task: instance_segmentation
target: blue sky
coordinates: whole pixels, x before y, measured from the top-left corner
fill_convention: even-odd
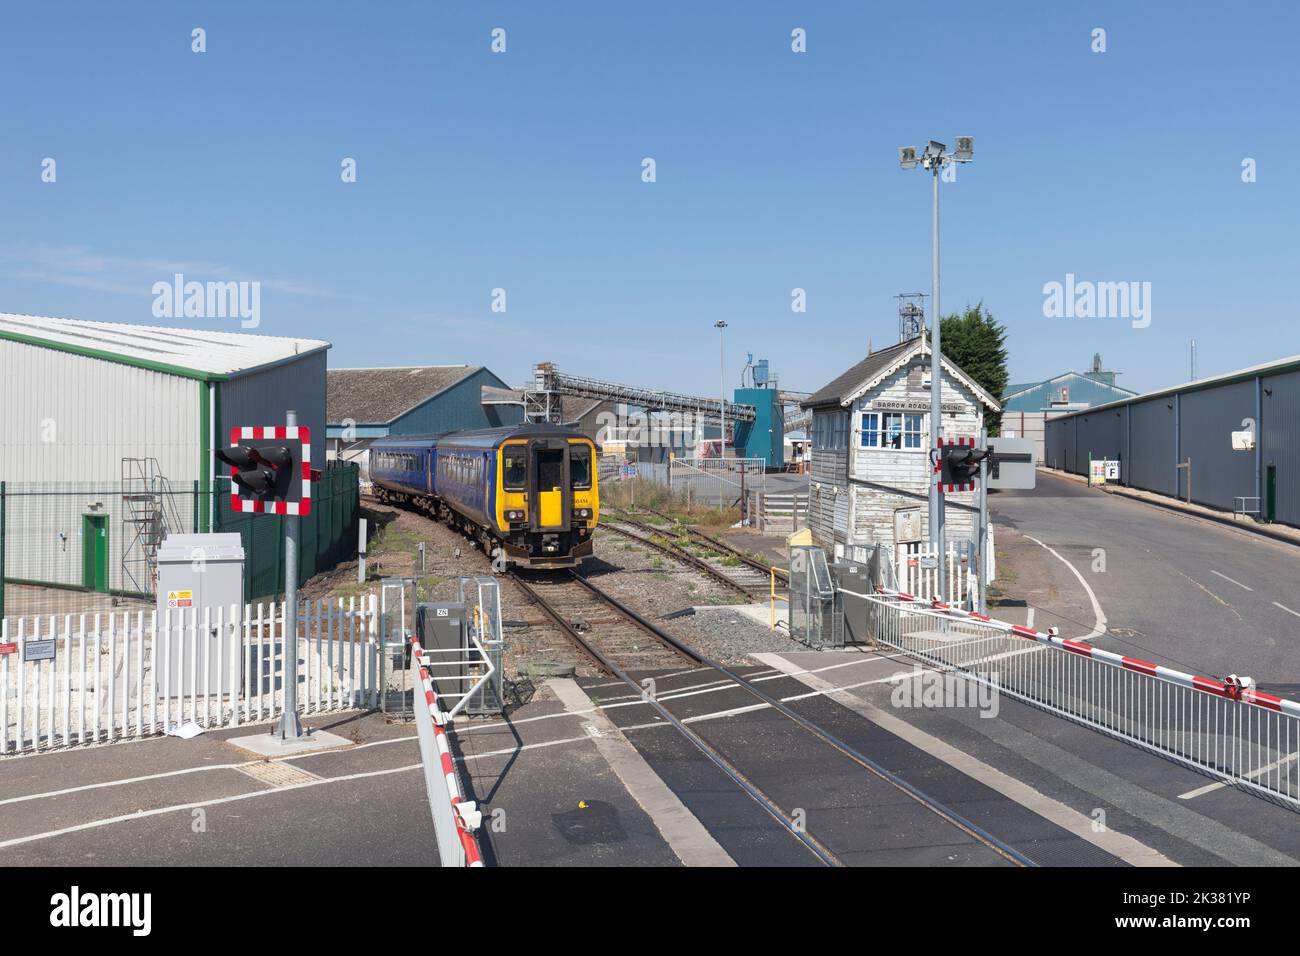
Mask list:
[[[1087,364],[1098,350],[1128,388],[1148,389],[1188,379],[1188,339],[1197,338],[1202,376],[1300,352],[1295,296],[1300,193],[1296,4],[1098,3],[250,3],[124,2],[4,4],[0,22],[0,311],[153,324],[151,285],[181,270],[189,280],[246,279],[262,282],[261,332],[330,339],[333,366],[482,363],[515,384],[541,359],[578,374],[713,394],[718,378],[717,318],[727,320],[727,378],[737,381],[746,351],[769,358],[787,388],[813,390],[866,352],[896,340],[896,293],[930,290],[929,181],[897,167],[896,147],[973,134],[976,160],[943,186],[943,310],[981,301],[1008,327],[1012,381],[1032,381]],[[1139,330],[1123,319],[1045,319],[1043,283],[1078,279],[1152,283],[1151,325]],[[192,319],[194,327],[238,330],[232,319]],[[207,53],[190,52],[192,28],[207,30]],[[340,181],[342,158],[356,159],[358,182]],[[790,312],[793,288],[807,290],[807,313]],[[790,51],[793,28],[806,29],[808,53]],[[506,29],[507,52],[490,52],[492,28]],[[655,158],[658,182],[641,182],[642,158]],[[57,183],[41,182],[43,158],[57,160]],[[492,289],[506,289],[507,313],[491,312]],[[1256,160],[1258,182],[1241,182],[1241,161]],[[1093,28],[1106,29],[1106,53],[1090,51]]]

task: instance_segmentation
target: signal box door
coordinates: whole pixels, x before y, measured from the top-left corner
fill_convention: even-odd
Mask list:
[[[99,592],[107,592],[109,588],[108,573],[108,536],[107,515],[83,515],[83,586]]]

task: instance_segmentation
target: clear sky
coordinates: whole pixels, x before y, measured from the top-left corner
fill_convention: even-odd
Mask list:
[[[769,359],[786,388],[812,390],[897,334],[895,293],[930,290],[930,186],[925,173],[898,169],[896,147],[973,134],[976,159],[943,188],[943,310],[981,301],[1008,327],[1013,383],[1086,367],[1096,351],[1129,388],[1148,389],[1188,379],[1188,339],[1198,339],[1201,376],[1300,353],[1294,285],[1300,224],[1298,3],[892,3],[520,2],[5,2],[0,9],[0,311],[164,325],[151,314],[155,281],[243,279],[262,282],[261,332],[329,339],[333,366],[484,363],[514,385],[541,359],[582,375],[714,394],[718,383],[718,318],[728,321],[726,375],[735,384],[747,351]],[[1079,280],[1151,282],[1151,321],[1043,317],[1043,286],[1070,273]],[[239,330],[234,319],[180,319],[193,327]],[[193,28],[206,30],[207,53],[191,52]],[[791,312],[793,288],[806,289],[807,312]],[[806,29],[807,53],[791,51],[793,29]],[[357,182],[341,181],[343,158],[356,159]],[[492,53],[492,29],[505,29],[506,53]],[[642,182],[643,158],[655,159],[657,182]],[[43,159],[56,160],[56,182],[41,182]],[[506,313],[491,311],[494,288],[506,290]],[[1241,182],[1245,158],[1256,160],[1257,182]],[[1106,52],[1092,52],[1094,27],[1106,30]]]

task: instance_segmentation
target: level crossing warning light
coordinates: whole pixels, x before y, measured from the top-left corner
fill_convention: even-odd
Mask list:
[[[938,440],[938,453],[934,468],[939,474],[940,492],[948,493],[974,491],[980,468],[979,462],[987,454],[982,450],[976,451],[974,438],[959,437],[948,439],[941,437]]]
[[[237,426],[230,429],[230,447],[216,450],[216,457],[230,467],[232,510],[237,512],[268,513],[287,515],[309,515],[311,503],[311,487],[314,475],[310,462],[310,431],[307,426]]]

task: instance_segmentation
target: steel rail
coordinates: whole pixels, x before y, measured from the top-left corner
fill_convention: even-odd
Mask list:
[[[791,817],[778,804],[711,745],[674,715],[621,668],[581,635],[531,584],[512,571],[511,576],[574,642],[578,644],[608,672],[626,684],[675,729],[823,863],[829,866],[841,867],[845,865],[830,849],[796,825]],[[626,613],[633,620],[662,639],[666,634],[640,616],[625,609],[575,572],[571,572],[573,577],[588,587],[591,591]],[[671,639],[672,647],[693,660],[703,660],[699,653]]]
[[[749,554],[725,542],[688,525],[683,525],[687,534],[709,547],[717,551],[737,558],[750,567],[765,574],[775,571],[778,577],[784,579],[788,582],[788,571],[781,568],[766,564]],[[675,522],[678,520],[672,515],[653,509],[645,509],[651,513]]]
[[[756,697],[862,767],[898,789],[946,821],[1014,864],[1026,867],[1036,867],[1036,862],[930,796],[813,722],[795,712],[778,699],[768,694],[727,667],[694,650],[596,587],[582,575],[572,570],[572,575],[614,607],[656,633],[661,640],[694,657],[702,664],[719,672]]]
[[[651,539],[619,527],[611,520],[603,521],[599,526],[651,547],[708,575],[717,581],[739,592],[747,598],[755,598],[760,592],[753,590],[674,543],[662,544]],[[661,530],[631,520],[622,518],[616,520],[653,533],[658,534]]]

